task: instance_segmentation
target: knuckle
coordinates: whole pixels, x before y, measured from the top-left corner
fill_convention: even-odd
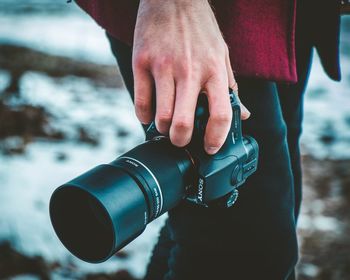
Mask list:
[[[182,117],[174,120],[174,126],[175,130],[187,130],[191,129],[192,125],[192,121],[188,118],[184,117]]]
[[[163,55],[156,58],[155,59],[153,63],[153,67],[155,71],[165,71],[163,70],[168,69],[172,66],[173,62],[173,57],[169,55]]]
[[[156,118],[159,123],[164,124],[170,123],[172,118],[172,114],[171,114],[170,110],[167,112],[163,112],[158,114]]]
[[[149,59],[149,55],[147,51],[143,51],[141,50],[137,52],[133,56],[133,66],[137,68],[143,68],[148,63]]]
[[[226,68],[226,56],[227,54],[225,50],[224,49],[221,53],[215,52],[217,53],[210,54],[208,55],[207,62],[208,69],[212,70],[214,73],[218,71],[219,69]]]
[[[223,64],[220,63],[218,59],[219,58],[212,58],[213,59],[210,59],[207,68],[209,72],[212,76],[217,75],[222,72]]]
[[[179,63],[178,62],[178,66],[179,76],[185,79],[189,79],[191,78],[192,70],[191,62],[188,60],[184,60]]]
[[[231,121],[232,116],[233,115],[228,112],[226,112],[222,111],[212,115],[212,120],[217,123],[223,124],[228,123]]]
[[[149,113],[150,110],[148,102],[144,99],[140,97],[136,97],[138,98],[135,98],[135,104],[136,112],[142,115],[145,114]]]

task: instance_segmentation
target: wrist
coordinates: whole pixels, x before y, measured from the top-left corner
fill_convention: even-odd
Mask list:
[[[148,5],[152,6],[156,5],[159,6],[157,7],[166,5],[167,6],[177,6],[186,8],[187,7],[192,7],[196,6],[201,5],[211,6],[210,0],[140,0],[140,5],[144,5],[148,6]]]

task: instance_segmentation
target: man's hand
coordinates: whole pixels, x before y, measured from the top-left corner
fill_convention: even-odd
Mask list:
[[[134,38],[133,57],[133,67],[135,90],[135,105],[136,115],[142,123],[149,123],[155,118],[156,126],[160,133],[165,135],[169,134],[171,142],[175,145],[181,147],[187,145],[191,139],[194,121],[194,115],[198,96],[201,91],[205,92],[208,98],[210,115],[206,129],[204,141],[207,154],[215,154],[223,144],[226,138],[231,124],[232,114],[228,91],[228,86],[237,91],[237,85],[235,81],[230,63],[228,49],[220,31],[212,10],[207,0],[141,0],[138,12]],[[155,89],[156,95],[156,112],[152,112],[152,93]],[[247,119],[251,113],[242,105],[242,119]]]

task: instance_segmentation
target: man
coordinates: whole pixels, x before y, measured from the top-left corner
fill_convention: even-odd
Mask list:
[[[78,0],[78,4],[92,15],[107,31],[113,51],[126,84],[135,104],[136,115],[144,125],[154,120],[159,131],[168,136],[174,145],[182,147],[189,143],[192,134],[195,108],[199,92],[204,92],[208,96],[210,116],[205,132],[204,147],[208,154],[216,154],[226,138],[232,117],[227,88],[231,87],[239,93],[242,103],[243,133],[253,136],[258,141],[260,148],[258,171],[241,188],[239,200],[230,209],[205,208],[185,202],[171,211],[154,250],[145,279],[236,279],[243,280],[258,279],[271,280],[294,279],[294,269],[298,256],[296,225],[301,199],[301,176],[299,144],[302,116],[302,96],[305,88],[310,67],[312,47],[317,46],[326,71],[335,81],[340,79],[338,57],[339,3],[335,1],[305,1],[297,5],[293,0],[229,1],[212,1],[212,5],[206,0],[151,0],[131,1],[98,1]]]

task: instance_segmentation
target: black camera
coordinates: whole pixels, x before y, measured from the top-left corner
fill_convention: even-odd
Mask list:
[[[99,165],[56,189],[53,194],[50,201],[50,215],[53,226],[58,237],[69,251],[80,259],[94,263],[105,261],[120,249],[129,243],[142,233],[148,223],[174,207],[183,199],[207,207],[231,207],[235,202],[238,195],[238,189],[257,168],[258,156],[258,143],[250,136],[242,136],[239,100],[232,90],[229,91],[233,113],[231,128],[223,147],[214,155],[208,155],[205,151],[203,145],[205,129],[209,115],[207,97],[203,94],[199,95],[195,116],[194,130],[191,142],[185,148],[179,148],[171,144],[170,140],[158,133],[153,122],[148,128],[146,135],[146,141],[127,152],[108,164]]]

